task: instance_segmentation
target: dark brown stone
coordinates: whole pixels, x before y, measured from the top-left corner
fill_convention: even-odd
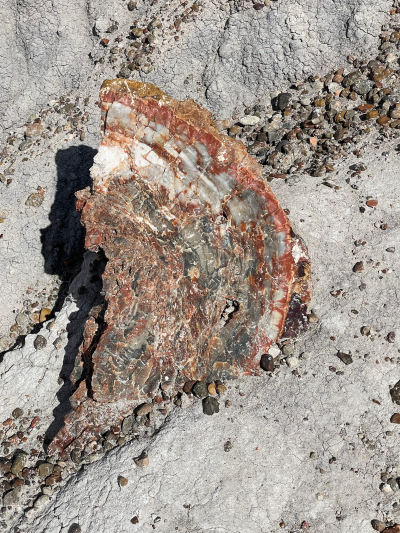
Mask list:
[[[381,532],[385,530],[386,526],[387,525],[383,522],[375,519],[371,521],[371,524],[374,530]]]
[[[349,354],[344,353],[339,351],[337,354],[337,357],[346,365],[348,365],[352,363],[353,361],[352,356]]]
[[[272,356],[268,354],[263,354],[261,358],[260,365],[262,369],[268,372],[273,372],[274,370],[274,360]]]
[[[358,262],[353,266],[353,272],[358,273],[362,272],[364,269],[364,265],[362,261]]]

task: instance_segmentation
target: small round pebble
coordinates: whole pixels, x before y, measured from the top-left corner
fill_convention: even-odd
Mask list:
[[[136,410],[136,414],[140,416],[144,416],[148,414],[152,411],[152,404],[148,403],[147,403],[139,406]]]
[[[229,441],[227,441],[224,445],[224,451],[227,452],[231,451],[233,447],[233,444]]]
[[[383,530],[386,529],[386,525],[383,521],[375,519],[371,521],[371,524],[374,530],[375,530],[379,532],[385,531]]]
[[[239,122],[244,126],[253,126],[257,125],[260,121],[260,118],[257,116],[247,115],[241,118],[240,118]]]
[[[136,524],[139,523],[139,520],[137,516],[136,516],[132,518],[131,521],[132,524]]]
[[[319,322],[319,319],[315,313],[311,312],[311,313],[307,315],[308,321],[310,323],[315,323]]]
[[[389,484],[385,483],[382,483],[380,486],[380,488],[381,492],[385,494],[389,494],[393,492],[392,488]]]
[[[220,395],[225,394],[227,390],[226,386],[222,384],[218,384],[216,388],[216,392]]]
[[[37,335],[37,336],[34,342],[34,346],[36,350],[41,350],[45,348],[47,344],[47,341],[45,337],[41,335]]]
[[[291,356],[286,359],[287,364],[289,367],[293,367],[297,366],[299,362],[298,358],[294,356]]]
[[[53,473],[54,465],[50,463],[41,463],[43,464],[39,465],[38,471],[40,476],[42,477],[46,477]]]
[[[21,408],[17,408],[13,410],[12,414],[13,418],[17,419],[23,416],[23,410]]]
[[[119,483],[120,487],[125,487],[128,483],[128,479],[124,477],[121,476],[119,479]]]
[[[260,364],[261,368],[267,372],[273,372],[274,370],[274,361],[273,357],[269,354],[263,354],[261,357]]]
[[[143,452],[140,456],[134,459],[137,466],[142,468],[145,467],[149,465],[149,458],[147,452]]]
[[[79,524],[75,523],[71,525],[68,531],[68,533],[81,533],[82,531],[82,530]]]
[[[196,382],[192,389],[192,391],[196,397],[200,398],[204,398],[209,395],[208,394],[208,388],[206,383],[201,381],[197,381],[199,382]]]
[[[289,356],[293,354],[293,346],[289,343],[287,344],[285,344],[282,348],[282,352],[285,356]]]
[[[216,387],[215,383],[210,383],[208,386],[208,390],[209,394],[214,395],[216,394]]]

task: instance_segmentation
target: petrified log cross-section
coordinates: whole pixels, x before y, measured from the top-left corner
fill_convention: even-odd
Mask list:
[[[80,361],[74,374],[76,381],[83,370],[83,377],[71,401],[76,410],[68,415],[65,426],[50,446],[55,450],[82,441],[86,432],[100,432],[106,421],[123,415],[133,401],[154,396],[160,387],[165,390],[179,388],[188,380],[210,381],[260,373],[260,357],[281,335],[292,336],[304,327],[304,310],[309,298],[309,264],[306,249],[292,231],[286,215],[262,177],[261,168],[248,154],[242,143],[218,132],[212,125],[211,114],[190,100],[182,102],[172,99],[153,85],[123,80],[105,81],[101,90],[102,114],[102,141],[91,172],[93,187],[77,193],[77,206],[86,229],[86,247],[91,251],[103,250],[108,260],[103,277],[103,287],[107,304],[103,322],[90,317],[86,328]]]

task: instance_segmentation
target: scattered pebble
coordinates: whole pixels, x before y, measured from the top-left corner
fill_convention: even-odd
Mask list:
[[[41,350],[45,348],[47,344],[47,341],[45,337],[41,335],[37,335],[35,340],[34,342],[34,346],[36,350]]]
[[[217,393],[216,388],[216,387],[215,383],[210,383],[208,386],[208,393],[211,395],[215,395]]]
[[[216,392],[220,395],[225,394],[227,390],[226,386],[222,384],[218,384],[216,388]]]
[[[121,476],[119,479],[119,483],[120,487],[124,487],[127,486],[128,482],[128,479],[124,477]]]
[[[394,253],[395,251],[395,247],[388,247],[386,250],[387,252]]]
[[[298,358],[294,356],[291,356],[286,359],[287,364],[289,367],[293,367],[297,366],[299,362]]]
[[[393,491],[390,485],[386,483],[382,483],[380,486],[380,488],[381,492],[385,494],[389,494],[393,492]]]
[[[386,339],[389,343],[394,343],[395,341],[396,335],[394,331],[392,331],[387,334]]]
[[[386,527],[386,523],[376,519],[371,521],[372,528],[379,532],[382,532]]]
[[[203,400],[203,410],[204,414],[211,415],[215,414],[219,412],[219,403],[217,399],[213,397],[209,396]]]
[[[232,445],[231,441],[227,441],[224,445],[224,451],[227,452],[231,451],[233,447],[233,443]]]
[[[308,321],[308,322],[312,324],[314,323],[318,323],[319,321],[319,319],[317,315],[313,312],[311,312],[311,313],[307,315]]]
[[[47,477],[51,475],[53,471],[54,467],[54,465],[50,463],[43,463],[38,467],[39,475],[42,477]]]
[[[193,385],[192,391],[195,396],[199,398],[204,398],[209,395],[208,394],[208,388],[206,383],[201,381],[197,381],[194,386]]]
[[[143,467],[147,467],[149,464],[149,458],[147,452],[144,451],[140,456],[134,459],[135,462],[137,466],[143,468]]]
[[[290,176],[285,180],[288,185],[291,186],[292,186],[300,182],[301,181],[301,177],[298,175],[294,174]]]
[[[44,322],[50,318],[51,314],[51,309],[47,308],[44,308],[40,310],[39,321],[40,323]]]
[[[27,454],[21,451],[19,451],[15,457],[12,464],[11,471],[14,475],[19,475],[24,467],[25,467],[27,459]]]
[[[33,142],[33,141],[29,139],[30,140],[23,141],[18,147],[20,151],[24,151],[29,149],[32,146]]]
[[[3,498],[3,506],[5,507],[18,505],[20,501],[21,492],[22,490],[22,486],[15,488],[6,493]]]
[[[137,516],[136,516],[132,518],[131,521],[132,524],[136,524],[139,523],[139,520]]]
[[[260,117],[256,116],[248,115],[245,116],[238,120],[244,126],[252,126],[257,125],[260,121]]]
[[[355,265],[353,267],[353,272],[358,273],[362,272],[364,269],[364,265],[362,261],[355,263]]]
[[[42,193],[32,193],[27,199],[25,203],[26,206],[37,208],[43,203],[44,198],[44,194]]]
[[[393,492],[400,490],[396,479],[394,478],[390,478],[387,480],[387,484],[392,488]]]
[[[366,201],[366,205],[370,207],[374,207],[378,205],[378,201],[373,199]]]
[[[130,416],[125,417],[122,423],[122,424],[121,428],[123,433],[127,434],[131,430],[133,426],[135,421],[135,417],[132,415],[128,415]]]
[[[367,325],[365,326],[363,326],[360,331],[363,336],[369,336],[371,331],[371,326]]]
[[[136,410],[136,414],[140,416],[143,416],[147,415],[152,411],[153,407],[151,403],[147,403],[140,405]]]
[[[292,355],[293,353],[293,346],[291,343],[287,343],[289,344],[285,344],[282,348],[282,351],[283,355],[288,356]]]
[[[21,418],[23,415],[23,410],[21,408],[17,408],[13,410],[12,415],[15,419]]]
[[[263,354],[261,358],[260,365],[262,369],[268,372],[273,372],[274,370],[274,358],[269,354]]]
[[[345,365],[348,365],[352,363],[353,361],[352,356],[349,354],[344,353],[339,351],[336,355]]]

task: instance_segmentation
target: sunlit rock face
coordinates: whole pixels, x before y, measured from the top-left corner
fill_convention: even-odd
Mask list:
[[[214,381],[261,373],[260,358],[280,336],[293,337],[306,327],[306,305],[309,300],[309,262],[303,243],[292,231],[286,215],[262,177],[261,168],[239,142],[219,133],[212,125],[211,114],[190,100],[182,102],[170,98],[153,85],[123,80],[105,81],[101,90],[102,114],[102,141],[91,172],[93,186],[77,193],[77,205],[86,229],[86,247],[92,251],[103,250],[108,261],[103,276],[105,307],[94,311],[86,326],[84,342],[72,378],[79,386],[71,400],[75,410],[67,417],[66,424],[51,445],[54,450],[83,442],[86,432],[97,432],[132,408],[133,402],[152,397],[161,390],[171,393],[190,380]]]

